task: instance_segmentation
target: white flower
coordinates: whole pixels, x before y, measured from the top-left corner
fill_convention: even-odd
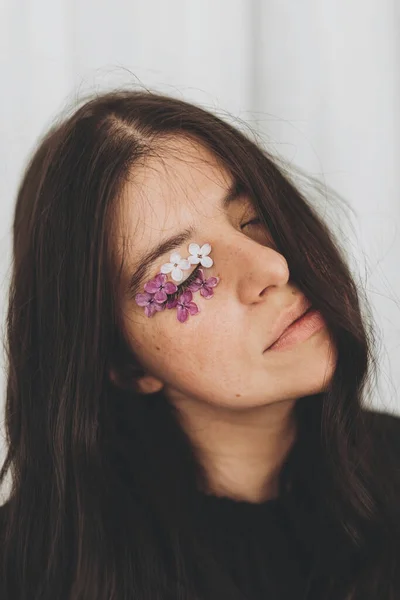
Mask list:
[[[191,256],[187,257],[190,264],[196,264],[201,263],[201,265],[207,268],[211,267],[213,264],[213,260],[207,255],[211,252],[211,247],[209,243],[204,244],[201,248],[198,244],[192,243],[189,246],[189,251]]]
[[[168,274],[170,272],[173,279],[178,282],[182,280],[183,276],[183,270],[189,270],[191,267],[190,262],[186,259],[182,259],[179,253],[175,252],[170,255],[170,262],[166,263],[161,266],[161,273]]]

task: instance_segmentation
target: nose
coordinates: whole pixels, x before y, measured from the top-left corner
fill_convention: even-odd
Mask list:
[[[265,301],[265,295],[270,287],[284,286],[288,283],[290,275],[287,262],[283,255],[275,249],[268,246],[264,246],[248,238],[237,251],[233,260],[231,280],[236,287],[238,297],[241,303],[246,304],[252,304]]]

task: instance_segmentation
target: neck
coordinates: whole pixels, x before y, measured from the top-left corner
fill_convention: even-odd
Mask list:
[[[207,487],[201,491],[219,496],[226,496],[241,500],[253,502],[262,502],[279,496],[279,476],[285,460],[297,437],[297,428],[293,409],[295,404],[295,400],[277,402],[272,404],[238,411],[185,398],[169,398],[178,410],[182,426],[193,443],[200,461],[206,473]]]

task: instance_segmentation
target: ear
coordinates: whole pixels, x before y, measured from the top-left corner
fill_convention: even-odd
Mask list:
[[[137,371],[136,374],[131,371],[118,371],[114,368],[109,368],[109,376],[115,385],[124,389],[133,389],[142,394],[149,394],[154,393],[160,390],[164,387],[164,383],[160,380],[153,376],[145,373],[141,370],[140,375]]]
[[[153,376],[149,375],[146,375],[136,380],[136,384],[140,393],[145,394],[149,394],[154,393],[160,391],[164,387],[164,383],[160,380]]]

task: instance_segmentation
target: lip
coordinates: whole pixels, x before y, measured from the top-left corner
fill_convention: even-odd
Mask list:
[[[305,314],[313,309],[311,303],[307,301],[305,304],[303,300],[300,305],[296,305],[293,309],[293,307],[288,311],[281,316],[276,325],[273,333],[272,340],[269,344],[264,350],[264,353],[279,340],[290,326],[291,326],[298,320],[302,318]]]
[[[312,309],[307,311],[304,315],[292,324],[272,346],[268,350],[271,352],[277,352],[288,349],[308,339],[327,325],[321,313],[317,310]]]

